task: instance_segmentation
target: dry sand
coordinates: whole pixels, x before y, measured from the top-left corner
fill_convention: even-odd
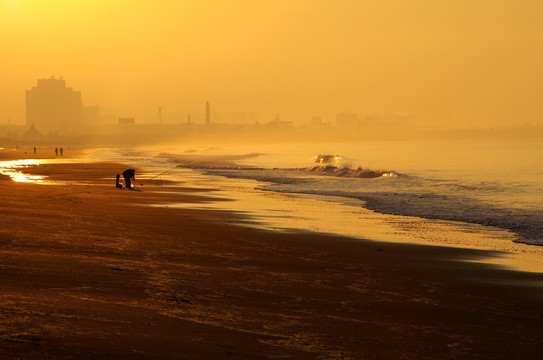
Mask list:
[[[126,164],[46,164],[28,171],[46,174],[64,185],[44,185],[14,182],[0,175],[0,358],[13,359],[71,358],[154,359],[533,359],[543,358],[543,289],[536,284],[543,281],[543,275],[510,271],[466,260],[493,255],[487,251],[430,246],[392,244],[321,235],[313,233],[286,234],[227,225],[235,214],[217,211],[154,207],[146,205],[171,202],[196,202],[206,200],[206,190],[177,187],[166,189],[149,183],[137,191],[115,189],[113,176],[126,168]],[[2,151],[1,159],[23,156],[21,152]]]

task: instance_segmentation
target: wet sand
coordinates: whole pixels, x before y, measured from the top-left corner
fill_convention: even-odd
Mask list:
[[[219,211],[147,206],[151,204],[207,201],[209,195],[205,190],[148,183],[134,191],[115,189],[114,176],[128,166],[108,163],[48,164],[27,171],[46,175],[64,185],[44,185],[14,182],[0,175],[0,209],[2,216],[0,239],[0,358],[223,359],[534,359],[543,357],[543,302],[542,274],[516,272],[469,261],[493,255],[487,251],[357,240],[306,232],[291,234],[228,225],[238,215]],[[3,151],[2,160],[22,157],[21,153]]]

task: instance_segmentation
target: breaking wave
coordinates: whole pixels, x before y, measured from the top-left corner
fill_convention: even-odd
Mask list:
[[[215,170],[269,170],[252,166],[245,166],[237,164],[236,161],[259,156],[256,154],[248,154],[236,156],[174,156],[167,154],[161,154],[160,157],[168,158],[169,162],[176,163],[180,167],[196,169],[204,169],[208,171]],[[349,178],[368,178],[391,177],[399,176],[398,172],[386,170],[374,170],[360,167],[353,169],[348,165],[339,166],[331,165],[326,165],[327,161],[322,161],[322,157],[318,165],[312,166],[305,168],[294,168],[274,169],[277,170],[301,170],[311,175],[340,177]],[[336,157],[335,160],[341,159]]]
[[[337,177],[358,178],[367,178],[390,177],[394,177],[400,175],[393,171],[382,171],[378,170],[364,169],[360,167],[356,169],[352,169],[348,166],[338,167],[331,165],[318,165],[316,166],[309,167],[303,170],[310,174],[314,175],[333,176]]]

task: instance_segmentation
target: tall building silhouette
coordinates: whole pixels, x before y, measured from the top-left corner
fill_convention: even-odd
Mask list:
[[[82,109],[81,92],[75,91],[71,88],[66,87],[66,82],[62,78],[56,79],[53,77],[49,79],[38,79],[36,87],[26,91],[25,105],[26,107],[26,126],[34,126],[42,133],[63,131],[68,130],[77,126],[81,123]]]
[[[205,120],[207,125],[209,125],[211,123],[210,106],[209,101],[206,102],[206,107]]]

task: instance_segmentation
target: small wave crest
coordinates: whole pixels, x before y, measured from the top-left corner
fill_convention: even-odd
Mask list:
[[[312,166],[305,169],[304,168],[305,172],[315,175],[330,176],[340,177],[357,178],[367,178],[390,177],[395,177],[399,175],[399,174],[393,171],[383,170],[376,170],[366,169],[359,167],[357,169],[353,169],[348,166],[339,167],[331,165],[315,165],[317,166]]]
[[[349,178],[368,178],[391,177],[399,176],[399,174],[393,171],[381,170],[375,170],[359,167],[355,169],[344,156],[337,155],[320,154],[314,157],[314,162],[318,163],[318,165],[310,166],[304,169],[303,170],[307,173],[314,175],[329,176]]]

